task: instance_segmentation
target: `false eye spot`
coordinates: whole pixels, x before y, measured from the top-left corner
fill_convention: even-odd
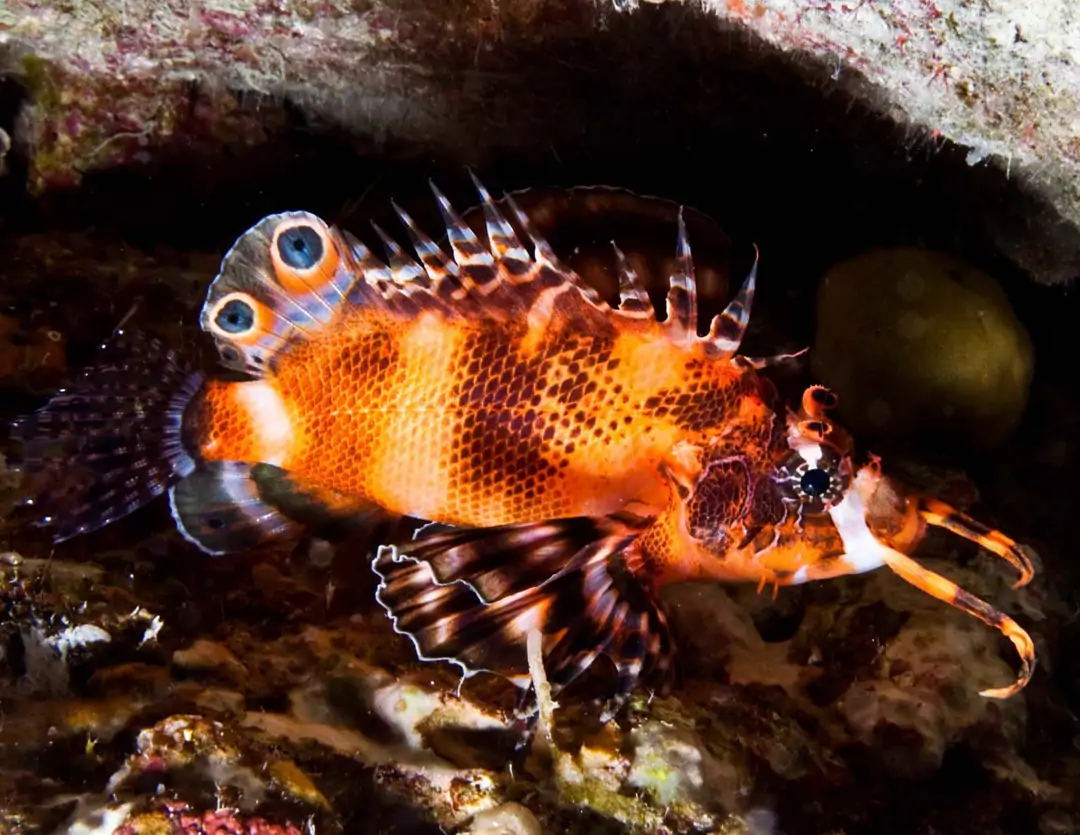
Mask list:
[[[277,243],[279,256],[284,264],[296,270],[309,270],[322,260],[324,253],[324,247],[322,239],[318,231],[309,225],[299,225],[285,230],[279,235]]]
[[[816,467],[807,470],[800,478],[800,487],[806,495],[816,497],[825,494],[831,486],[831,477],[828,471]]]
[[[248,333],[255,325],[255,311],[250,303],[242,299],[234,298],[225,303],[218,312],[215,318],[215,323],[223,332],[233,335],[242,335]]]

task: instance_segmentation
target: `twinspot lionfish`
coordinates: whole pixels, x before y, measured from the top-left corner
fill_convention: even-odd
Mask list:
[[[826,416],[836,397],[818,386],[808,389],[797,412],[785,409],[760,370],[771,362],[739,354],[755,291],[757,261],[729,306],[700,335],[692,256],[681,214],[665,319],[659,321],[641,280],[622,257],[618,306],[612,307],[564,265],[508,197],[529,247],[477,180],[488,236],[484,243],[435,188],[449,247],[438,246],[395,204],[417,254],[414,259],[377,226],[388,256],[381,261],[359,240],[304,211],[270,215],[248,230],[226,254],[201,310],[200,325],[214,339],[228,375],[204,376],[156,340],[137,334],[119,336],[77,382],[14,426],[31,469],[52,471],[53,481],[31,500],[59,541],[109,524],[165,493],[182,536],[208,554],[223,554],[298,535],[313,523],[379,512],[453,526],[377,552],[378,600],[423,658],[453,661],[467,673],[490,670],[527,687],[525,636],[539,629],[551,683],[565,687],[602,655],[615,663],[620,701],[647,675],[670,670],[674,645],[657,593],[667,584],[687,580],[790,585],[889,567],[908,582],[1001,630],[1023,658],[1018,682],[983,695],[1005,697],[1025,686],[1035,665],[1033,643],[1013,620],[907,557],[932,525],[946,528],[1011,561],[1027,584],[1034,570],[1015,542],[939,502],[910,492],[883,475],[877,459],[856,468],[850,438]]]

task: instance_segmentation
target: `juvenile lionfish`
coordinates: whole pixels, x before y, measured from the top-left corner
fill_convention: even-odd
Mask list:
[[[225,256],[202,309],[199,324],[214,340],[229,375],[204,376],[159,342],[137,334],[119,337],[74,385],[14,427],[31,468],[50,470],[54,481],[31,500],[58,541],[105,526],[167,492],[173,517],[184,538],[214,556],[298,535],[313,523],[379,512],[454,526],[402,546],[380,546],[372,566],[381,579],[377,598],[423,659],[452,660],[468,674],[487,669],[527,687],[524,645],[529,630],[540,629],[551,683],[564,687],[604,654],[619,671],[618,702],[644,677],[670,668],[674,647],[656,592],[668,583],[689,580],[789,585],[888,566],[909,582],[1000,629],[1016,646],[1024,663],[1017,683],[983,695],[1005,697],[1025,686],[1035,665],[1032,641],[1014,621],[907,557],[931,524],[952,530],[1009,560],[1029,582],[1033,567],[1015,543],[939,502],[907,493],[883,475],[876,460],[856,470],[848,437],[824,415],[836,398],[818,386],[808,390],[798,413],[777,414],[775,389],[757,372],[770,362],[739,355],[755,290],[757,262],[726,309],[699,335],[694,266],[681,214],[665,319],[659,322],[642,282],[622,257],[618,308],[611,307],[564,265],[508,197],[531,250],[477,181],[486,224],[486,245],[435,189],[448,234],[448,251],[435,243],[396,205],[416,252],[415,260],[377,226],[388,253],[385,263],[352,236],[303,211],[268,216],[245,233]]]

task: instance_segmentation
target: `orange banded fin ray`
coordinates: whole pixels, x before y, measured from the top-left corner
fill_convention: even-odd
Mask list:
[[[681,206],[678,213],[678,228],[675,269],[669,278],[669,290],[667,298],[667,315],[665,326],[674,341],[680,343],[693,339],[697,336],[697,297],[693,263]]]
[[[1031,561],[1014,540],[1002,533],[983,524],[941,501],[927,497],[919,497],[919,515],[930,525],[943,528],[975,543],[1005,560],[1017,569],[1021,575],[1012,587],[1019,588],[1028,584],[1034,576],[1035,571]]]
[[[758,266],[758,253],[755,246],[755,260],[739,291],[723,311],[713,318],[707,339],[720,356],[733,357],[737,355],[748,326],[755,292]]]
[[[1021,667],[1016,681],[1009,686],[979,691],[984,697],[1004,699],[1014,695],[1027,685],[1033,674],[1036,664],[1034,643],[1026,631],[1011,618],[949,580],[927,569],[900,552],[888,548],[885,558],[885,564],[904,580],[928,594],[947,603],[997,629],[1012,642],[1021,660]]]
[[[627,315],[650,319],[655,318],[655,310],[647,291],[639,275],[629,263],[623,252],[613,240],[612,245],[615,255],[619,272],[620,311]]]

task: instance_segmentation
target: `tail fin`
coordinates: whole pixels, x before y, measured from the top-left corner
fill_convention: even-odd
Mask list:
[[[83,371],[72,387],[60,390],[47,404],[33,414],[14,420],[11,439],[23,445],[21,462],[26,472],[39,477],[35,495],[24,503],[37,509],[39,515],[35,525],[53,528],[56,543],[99,529],[147,504],[196,467],[180,440],[183,411],[202,383],[202,375],[189,369],[175,352],[158,340],[138,332],[121,332],[103,346],[95,363]]]
[[[618,670],[619,684],[615,699],[620,704],[645,675],[670,669],[674,649],[664,615],[641,581],[633,547],[641,528],[612,517],[602,520],[579,518],[423,535],[400,551],[394,546],[381,546],[372,566],[382,579],[376,596],[394,623],[395,631],[410,637],[421,660],[447,660],[460,668],[466,678],[484,670],[507,678],[523,689],[529,686],[526,640],[529,630],[536,628],[544,635],[544,663],[553,685],[563,688],[584,673],[601,654],[609,656]]]

